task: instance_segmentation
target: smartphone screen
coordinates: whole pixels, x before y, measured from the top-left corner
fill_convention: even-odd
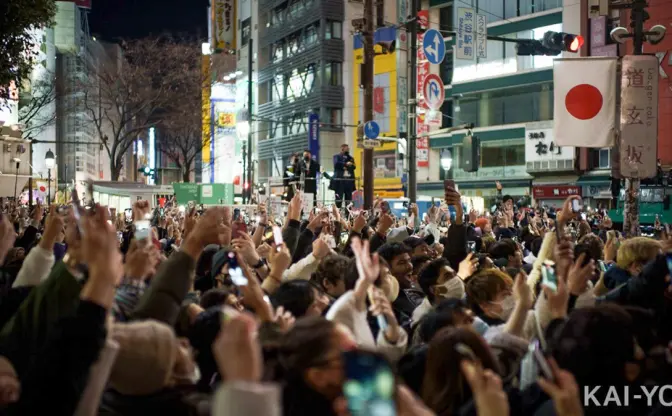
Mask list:
[[[135,221],[134,225],[135,227],[135,231],[134,235],[137,240],[141,240],[146,239],[150,237],[150,222],[147,220],[138,220],[140,221]]]
[[[557,291],[557,276],[555,270],[555,265],[550,262],[544,262],[541,269],[542,273],[542,284],[548,286],[552,291]]]
[[[580,200],[576,199],[572,200],[572,211],[576,213],[578,213],[580,210],[581,212],[582,206]]]
[[[237,260],[235,252],[230,251],[228,255],[229,275],[233,283],[238,286],[245,286],[249,283],[243,272]]]
[[[240,218],[240,210],[239,208],[235,208],[233,211],[233,221],[238,221]]]
[[[281,250],[283,245],[284,245],[284,239],[283,241],[282,231],[280,227],[275,226],[274,228],[273,226],[273,233],[274,241],[276,248],[277,252]]]
[[[390,212],[390,209],[389,202],[386,201],[382,201],[380,205],[382,214],[383,213],[386,214]]]
[[[468,246],[470,252],[475,253],[476,251],[476,242],[474,241],[469,241],[467,242]]]
[[[356,350],[343,353],[345,374],[346,380],[343,387],[343,391],[348,403],[348,409],[351,416],[396,416],[395,391],[395,376],[386,360],[376,353]]]
[[[530,348],[537,363],[541,372],[546,379],[550,380],[554,380],[553,373],[550,366],[547,361],[543,353],[539,344],[539,340],[535,340],[531,345],[530,343]]]

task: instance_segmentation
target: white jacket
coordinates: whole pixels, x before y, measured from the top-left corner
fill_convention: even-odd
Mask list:
[[[12,286],[13,288],[31,286],[37,286],[43,281],[47,279],[55,262],[55,258],[52,250],[45,250],[38,245],[32,248],[24,260],[23,264]]]
[[[401,335],[399,341],[394,345],[389,343],[386,339],[382,330],[378,334],[377,340],[374,340],[373,335],[368,323],[366,310],[359,311],[356,306],[356,302],[353,291],[348,291],[336,300],[329,310],[326,317],[329,320],[344,325],[352,332],[359,347],[378,351],[384,355],[391,362],[396,363],[402,356],[405,353],[408,341],[408,337],[405,331],[400,328]]]

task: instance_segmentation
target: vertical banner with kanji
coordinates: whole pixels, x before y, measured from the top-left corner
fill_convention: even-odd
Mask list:
[[[627,178],[650,178],[655,176],[657,172],[657,144],[658,122],[658,59],[652,55],[627,55],[622,59],[620,137],[620,166],[622,175]]]
[[[236,41],[237,33],[237,0],[212,0],[211,10],[213,42],[215,51],[235,50],[237,47]]]

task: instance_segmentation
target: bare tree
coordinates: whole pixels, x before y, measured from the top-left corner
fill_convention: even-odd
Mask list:
[[[19,123],[23,125],[23,139],[34,138],[48,127],[54,125],[56,121],[56,103],[57,93],[55,79],[53,73],[47,73],[32,83],[29,97],[26,98],[22,97],[19,103]]]
[[[194,44],[165,37],[152,37],[122,43],[123,59],[111,59],[107,62],[87,62],[88,76],[78,88],[82,98],[82,104],[92,123],[102,144],[110,157],[110,168],[112,180],[118,180],[122,169],[124,156],[140,133],[146,131],[157,123],[164,109],[177,99],[176,92],[182,89],[184,74],[198,63],[199,47]]]
[[[157,149],[176,165],[180,170],[181,177],[184,182],[190,182],[191,173],[193,172],[196,158],[201,155],[203,146],[209,145],[203,142],[202,133],[202,123],[200,110],[200,106],[197,100],[193,100],[185,99],[183,103],[175,108],[170,108],[160,126],[161,135],[157,142]]]

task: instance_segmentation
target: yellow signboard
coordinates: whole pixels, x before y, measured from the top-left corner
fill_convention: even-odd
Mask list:
[[[211,92],[210,77],[210,56],[205,54],[202,58],[202,79],[203,77],[202,93],[202,162],[204,167],[210,164],[212,157],[210,152],[211,130],[211,103],[210,96]]]
[[[217,116],[218,116],[218,127],[230,128],[235,127],[236,121],[236,117],[235,113],[227,112],[219,112]]]
[[[383,48],[383,45],[389,45],[396,40],[396,29],[392,27],[377,29],[374,38],[376,55],[374,61],[373,120],[380,124],[380,136],[397,137],[397,61],[395,52],[396,48]],[[374,190],[391,190],[402,189],[401,179],[396,173],[396,141],[383,141],[383,145],[374,151]],[[355,35],[354,44],[353,85],[360,85],[360,67],[363,62],[363,45],[360,37]],[[357,88],[353,91],[354,107],[352,125],[363,123],[370,120],[363,120],[363,89]],[[363,172],[362,157],[363,149],[358,147],[353,154],[359,172]],[[356,130],[353,137],[357,137]]]

